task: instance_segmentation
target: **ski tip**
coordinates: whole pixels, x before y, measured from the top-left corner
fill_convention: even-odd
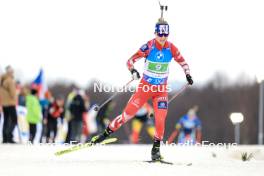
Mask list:
[[[71,149],[68,149],[64,150],[58,151],[53,154],[56,156],[60,156],[64,154],[68,153],[72,151]]]
[[[59,152],[55,152],[54,155],[56,156],[60,156],[66,152],[62,151],[57,151]]]
[[[56,156],[60,156],[64,154],[79,150],[83,148],[89,147],[93,145],[93,144],[89,142],[87,143],[86,143],[80,146],[74,146],[65,150],[58,151],[53,154]],[[118,139],[116,138],[111,138],[107,139],[100,143],[101,144],[107,144],[116,142]]]
[[[110,138],[105,140],[100,144],[106,144],[115,142],[119,139],[115,138]]]

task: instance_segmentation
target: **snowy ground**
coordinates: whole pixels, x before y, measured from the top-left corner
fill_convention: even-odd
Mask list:
[[[186,175],[191,176],[212,176],[216,175],[223,176],[244,176],[262,176],[264,172],[264,146],[242,146],[226,148],[227,147],[202,147],[194,146],[190,147],[184,146],[162,146],[162,153],[166,160],[176,163],[174,165],[156,164],[151,164],[143,162],[150,159],[150,145],[116,145],[98,146],[91,148],[81,150],[58,157],[54,155],[54,152],[64,148],[64,146],[46,146],[6,145],[0,144],[0,176],[18,176],[22,175],[31,176],[42,176],[87,175],[121,176],[139,176],[143,175],[150,176],[157,176],[161,175],[168,176]],[[254,158],[246,162],[241,161],[241,152],[253,153]]]

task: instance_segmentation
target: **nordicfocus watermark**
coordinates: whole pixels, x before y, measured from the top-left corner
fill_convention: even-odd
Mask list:
[[[226,147],[226,148],[238,146],[238,144],[236,143],[215,143],[208,141],[203,141],[200,143],[196,143],[190,140],[191,141],[187,141],[184,143],[168,143],[168,141],[163,142],[162,140],[161,145],[170,146],[192,146],[209,147]],[[24,145],[29,146],[67,146],[79,146],[80,148],[87,147],[88,143],[80,143],[76,141],[71,141],[68,143],[41,143],[33,144],[32,142],[28,142]],[[104,146],[108,144],[104,144],[96,143],[98,144],[93,144],[91,145],[99,146]],[[92,144],[88,144],[90,145]]]
[[[168,141],[164,142],[166,143],[162,143],[163,145],[174,146],[195,146],[210,147],[230,147],[239,145],[236,143],[215,143],[208,141],[202,141],[201,143],[192,141],[192,140],[188,141],[184,142],[186,143],[168,143]]]
[[[29,141],[25,143],[25,146],[33,147],[34,146],[63,146],[70,147],[72,146],[87,147],[87,145],[92,146],[90,145],[99,146],[104,146],[108,144],[101,144],[99,143],[95,144],[85,143],[81,143],[77,141],[71,141],[68,143],[64,142],[66,143],[55,142],[41,143],[33,143],[30,141]]]
[[[128,86],[124,88],[125,87],[115,87],[111,85],[107,85],[102,83],[94,83],[93,86],[93,91],[96,92],[108,92],[106,93],[113,92],[120,92],[118,93],[125,92],[134,92],[140,90],[144,92],[171,92],[172,90],[171,86],[166,84],[162,85],[148,85],[141,83],[138,84],[137,88],[131,87],[133,86]]]

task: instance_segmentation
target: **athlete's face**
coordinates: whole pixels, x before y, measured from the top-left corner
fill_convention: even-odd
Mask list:
[[[155,29],[156,40],[162,45],[164,45],[167,40],[167,39],[169,35],[169,25],[167,24],[156,24]]]
[[[164,45],[168,38],[168,35],[161,35],[156,33],[156,39],[160,44]]]

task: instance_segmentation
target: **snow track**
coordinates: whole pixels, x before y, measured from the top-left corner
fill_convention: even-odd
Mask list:
[[[161,175],[168,176],[186,175],[205,176],[224,176],[228,175],[233,176],[240,176],[244,175],[257,176],[263,175],[264,171],[264,146],[250,146],[224,147],[172,146],[162,146],[161,151],[166,160],[176,164],[170,165],[155,163],[148,163],[142,162],[150,159],[150,155],[151,145],[116,145],[98,146],[82,150],[56,157],[53,153],[64,148],[64,146],[42,146],[36,145],[32,146],[28,145],[4,145],[0,144],[0,176],[18,176],[22,175],[31,176],[61,176],[72,175],[77,176],[84,175],[125,176],[157,176]],[[243,162],[240,155],[245,152],[255,155],[250,161]]]

